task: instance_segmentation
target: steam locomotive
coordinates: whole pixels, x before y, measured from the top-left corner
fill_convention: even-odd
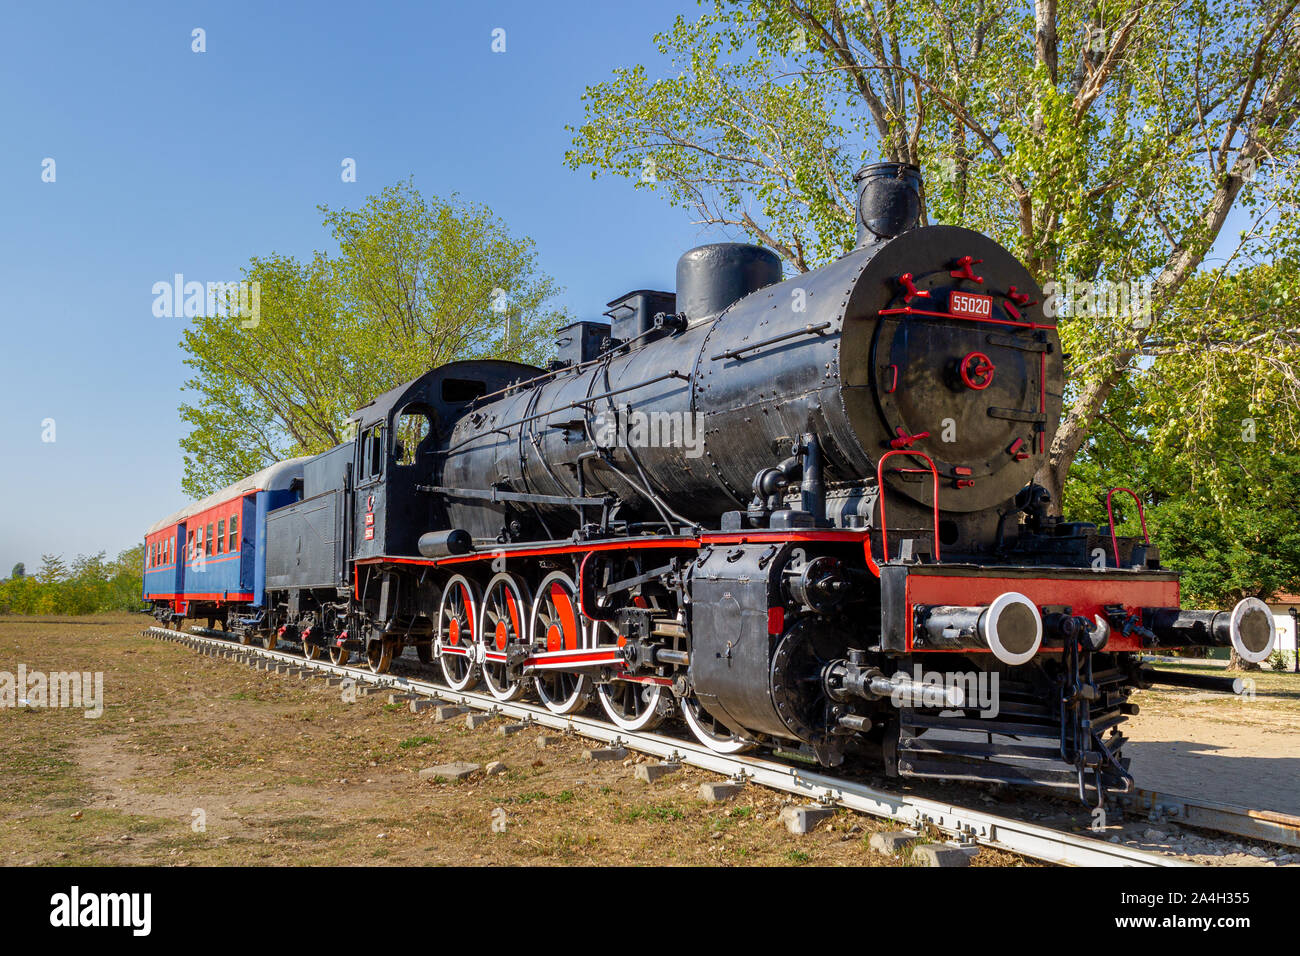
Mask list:
[[[827,766],[878,760],[889,774],[1060,787],[1090,801],[1133,785],[1119,725],[1137,710],[1129,694],[1156,681],[1226,689],[1226,681],[1152,670],[1141,653],[1190,646],[1230,646],[1251,662],[1271,653],[1275,629],[1267,606],[1248,598],[1229,611],[1180,610],[1178,575],[1162,568],[1155,543],[1055,517],[1048,491],[1032,482],[1060,421],[1064,376],[1060,342],[1034,279],[1013,255],[989,238],[958,226],[920,226],[921,182],[918,168],[885,162],[856,174],[858,247],[827,266],[784,280],[778,258],[761,247],[723,242],[690,250],[677,263],[676,294],[640,289],[608,303],[607,321],[579,321],[560,331],[557,358],[545,369],[503,361],[460,361],[432,370],[356,411],[354,439],[316,457],[282,463],[156,524],[145,541],[165,562],[146,571],[146,594],[163,618],[206,617],[252,642],[299,641],[305,655],[344,662],[357,653],[379,673],[408,645],[458,691],[480,685],[501,701],[532,693],[553,712],[573,713],[597,702],[612,723],[635,732],[678,720],[706,747],[731,754],[753,748],[801,753]]]

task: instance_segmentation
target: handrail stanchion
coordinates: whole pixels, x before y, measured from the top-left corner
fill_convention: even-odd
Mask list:
[[[889,560],[883,467],[886,460],[895,455],[912,456],[922,458],[926,462],[933,477],[933,543],[934,557],[937,563],[941,558],[939,535],[939,474],[936,466],[931,458],[922,452],[903,449],[895,449],[887,452],[880,457],[877,468],[877,484],[881,523],[882,545],[882,553],[884,561]],[[865,546],[865,556],[869,567],[876,576],[880,577],[880,569],[871,552],[871,537],[868,531]]]
[[[1115,522],[1112,503],[1113,495],[1118,491],[1127,493],[1134,501],[1138,508],[1144,542],[1150,544],[1150,539],[1145,520],[1143,505],[1135,492],[1126,487],[1112,487],[1108,493],[1106,502],[1112,548],[1115,564],[1118,569],[1120,563],[1119,558]]]

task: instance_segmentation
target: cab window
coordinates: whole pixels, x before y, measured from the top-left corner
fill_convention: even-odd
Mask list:
[[[430,414],[421,406],[411,405],[404,409],[396,420],[393,437],[393,456],[395,463],[400,466],[409,466],[415,464],[421,445],[429,435],[432,426]]]
[[[363,434],[361,446],[361,460],[359,464],[359,474],[364,479],[373,479],[382,475],[386,455],[385,434],[385,427],[383,423],[379,423],[366,430]]]

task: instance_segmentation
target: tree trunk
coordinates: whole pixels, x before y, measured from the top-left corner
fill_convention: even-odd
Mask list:
[[[1104,376],[1084,386],[1070,410],[1061,423],[1048,451],[1047,460],[1035,475],[1035,481],[1051,493],[1050,513],[1060,516],[1062,512],[1062,497],[1068,471],[1107,398],[1121,379],[1127,362],[1133,353],[1126,351],[1115,358],[1114,363]]]
[[[1241,659],[1234,647],[1230,652],[1229,663],[1226,670],[1233,671],[1261,671],[1261,666],[1256,663],[1250,663]]]

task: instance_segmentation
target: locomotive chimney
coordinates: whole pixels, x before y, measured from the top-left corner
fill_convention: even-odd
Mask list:
[[[918,225],[921,211],[921,173],[918,166],[903,163],[885,162],[865,166],[855,174],[854,181],[857,188],[857,243],[859,247],[871,243],[894,238]]]

